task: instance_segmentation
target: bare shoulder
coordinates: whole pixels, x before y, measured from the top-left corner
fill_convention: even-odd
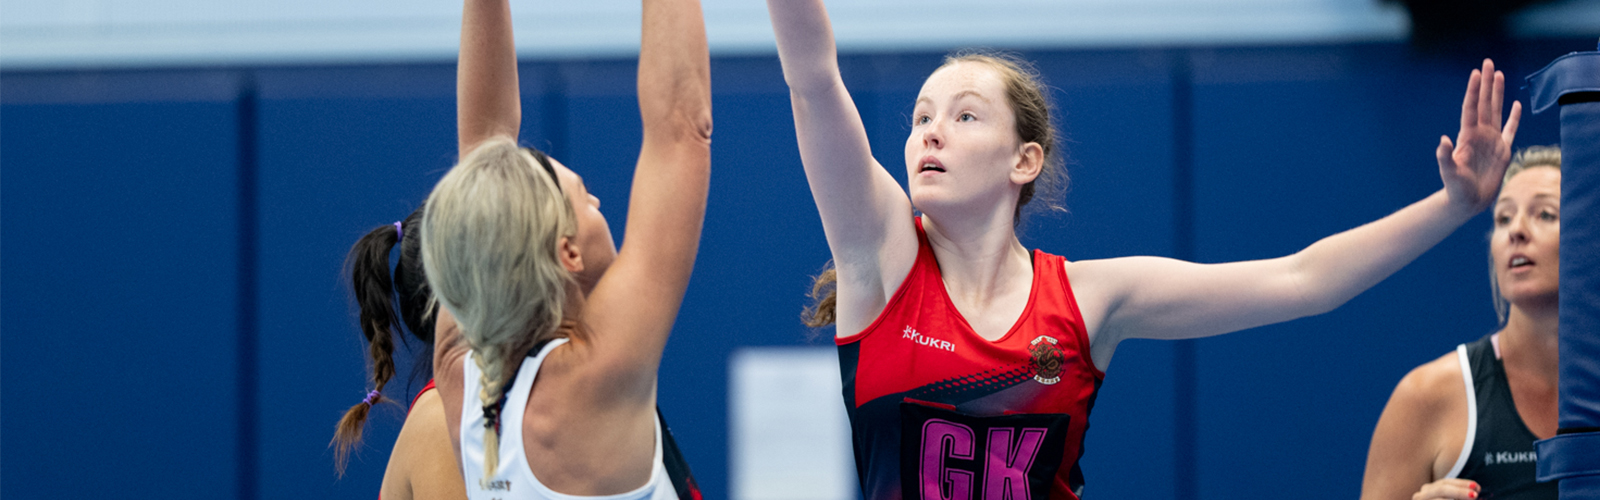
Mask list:
[[[450,429],[446,421],[443,403],[438,390],[430,390],[421,394],[411,408],[396,442],[383,483],[382,498],[419,498],[448,499],[465,498],[465,489],[449,437]]]
[[[419,454],[426,453],[428,439],[433,434],[439,434],[439,438],[446,438],[443,433],[446,428],[443,405],[438,390],[430,390],[419,395],[406,417],[390,458],[392,472],[396,462],[404,463],[415,462]]]
[[[1165,259],[1150,257],[1120,257],[1105,259],[1065,261],[1064,268],[1081,312],[1092,344],[1100,343],[1106,337],[1101,334],[1101,328],[1107,316],[1116,308],[1126,291],[1126,283],[1138,277],[1139,269]]]
[[[1400,380],[1382,413],[1372,436],[1363,482],[1362,499],[1406,498],[1426,484],[1446,476],[1459,457],[1467,430],[1467,408],[1462,371],[1456,354],[1451,352],[1413,369]]]
[[[1465,402],[1465,386],[1462,369],[1456,353],[1453,351],[1415,368],[1402,378],[1391,397],[1391,405],[1400,403],[1416,409],[1434,412],[1441,411],[1453,405]]]
[[[444,423],[444,409],[442,400],[437,390],[429,390],[418,395],[412,406],[402,429],[402,435],[409,429],[413,432],[431,431],[433,427],[442,427]]]
[[[625,366],[626,358],[608,355],[608,351],[620,350],[622,346],[609,344],[617,339],[607,337],[605,332],[590,330],[585,337],[568,337],[568,341],[551,349],[538,368],[537,381],[530,394],[529,405],[544,408],[539,414],[539,418],[555,418],[564,426],[573,423],[561,419],[572,418],[581,419],[599,412],[607,412],[623,407],[630,411],[647,405],[653,407],[657,374],[653,364],[647,370],[639,366]],[[543,404],[544,400],[562,404]]]

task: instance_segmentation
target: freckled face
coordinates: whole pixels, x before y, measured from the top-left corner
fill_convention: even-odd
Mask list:
[[[1513,304],[1532,300],[1552,301],[1557,297],[1559,280],[1560,196],[1561,171],[1548,167],[1533,167],[1518,174],[1504,184],[1494,209],[1494,226],[1490,247],[1500,294]]]
[[[989,65],[977,62],[962,62],[940,68],[931,75],[921,89],[912,114],[912,130],[905,146],[905,159],[912,203],[923,212],[939,212],[949,207],[968,206],[972,209],[987,210],[998,203],[1014,207],[1021,186],[1011,179],[1011,168],[1021,160],[1021,142],[1015,131],[1015,117],[1006,97],[1004,83],[999,73]]]
[[[561,163],[552,158],[550,160],[556,171],[562,190],[575,212],[577,223],[577,233],[573,239],[574,245],[579,249],[584,266],[583,270],[577,273],[576,277],[585,294],[592,289],[615,258],[617,252],[607,221],[599,209],[600,201],[596,196],[589,192],[581,177]]]

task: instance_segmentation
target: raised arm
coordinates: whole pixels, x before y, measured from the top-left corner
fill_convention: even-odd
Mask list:
[[[459,154],[464,155],[484,140],[498,136],[516,138],[520,127],[520,103],[515,51],[508,0],[464,0],[457,78],[458,138]],[[468,351],[454,320],[443,306],[437,309],[433,371],[449,430],[459,429],[463,398],[462,363]],[[448,432],[453,449],[459,457],[459,432]]]
[[[767,0],[784,75],[789,86],[801,158],[839,275],[838,332],[846,336],[864,328],[882,309],[913,263],[917,246],[910,201],[892,176],[873,158],[863,122],[841,79],[831,27],[822,0]]]
[[[712,124],[708,51],[699,0],[644,0],[642,37],[637,86],[643,129],[643,143],[633,179],[623,249],[590,294],[583,320],[599,334],[593,337],[595,366],[614,374],[619,397],[639,402],[644,394],[653,394],[658,364],[692,272],[704,217],[710,173],[710,139]]]
[[[1267,260],[1205,265],[1158,258],[1135,258],[1077,263],[1084,285],[1095,287],[1100,301],[1084,312],[1092,330],[1095,315],[1104,314],[1096,343],[1113,342],[1095,347],[1097,356],[1123,338],[1193,338],[1225,333],[1330,311],[1397,271],[1493,202],[1508,161],[1520,114],[1520,103],[1513,103],[1509,119],[1502,128],[1501,111],[1504,77],[1486,60],[1482,71],[1473,71],[1463,105],[1458,141],[1443,138],[1436,154],[1445,189],[1377,221],[1323,239],[1294,255]]]
[[[511,15],[508,0],[466,0],[464,6],[457,77],[458,135],[459,154],[464,155],[478,144],[491,137],[502,136],[517,139],[521,116],[516,58]]]

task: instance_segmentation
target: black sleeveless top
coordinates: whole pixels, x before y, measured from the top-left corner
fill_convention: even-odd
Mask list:
[[[1489,334],[1474,342],[1458,346],[1458,356],[1464,355],[1463,372],[1470,375],[1471,384],[1468,388],[1469,410],[1475,408],[1475,417],[1469,421],[1468,440],[1470,449],[1457,477],[1476,481],[1481,487],[1480,500],[1557,500],[1557,482],[1539,483],[1535,481],[1537,453],[1532,446],[1537,437],[1529,430],[1516,409],[1502,361],[1497,356]]]

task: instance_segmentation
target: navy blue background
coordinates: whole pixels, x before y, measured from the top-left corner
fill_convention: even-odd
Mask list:
[[[369,229],[404,217],[419,204],[455,157],[453,64],[6,72],[0,89],[0,495],[9,498],[78,497],[114,492],[130,498],[374,498],[404,407],[395,405],[374,414],[364,444],[342,479],[335,477],[329,443],[336,420],[367,388],[362,345],[352,311],[342,261],[350,245]],[[1078,259],[1148,254],[1207,261],[1272,258],[1385,215],[1440,188],[1433,154],[1439,135],[1455,133],[1467,72],[1492,55],[1507,73],[1508,99],[1526,99],[1521,79],[1560,54],[1593,46],[1588,39],[1508,42],[1493,54],[1419,54],[1403,44],[1029,51],[1055,89],[1073,184],[1065,200],[1071,213],[1032,217],[1022,238],[1030,246]],[[1481,216],[1394,277],[1330,314],[1194,342],[1127,341],[1119,349],[1091,420],[1084,462],[1087,498],[1350,498],[1358,493],[1370,432],[1393,386],[1408,370],[1496,327],[1487,289],[1486,217]],[[662,364],[660,403],[709,499],[728,494],[728,358],[735,348],[830,343],[812,338],[798,319],[811,278],[828,258],[798,158],[786,88],[775,56],[714,58],[713,188],[695,276]],[[524,137],[584,175],[619,238],[640,137],[632,60],[529,61],[522,64]],[[937,53],[846,54],[841,68],[867,124],[875,152],[897,178],[910,107],[921,81],[940,61]],[[1559,138],[1554,116],[1526,117],[1517,145],[1552,144]],[[398,379],[387,396],[406,402],[425,380]]]

